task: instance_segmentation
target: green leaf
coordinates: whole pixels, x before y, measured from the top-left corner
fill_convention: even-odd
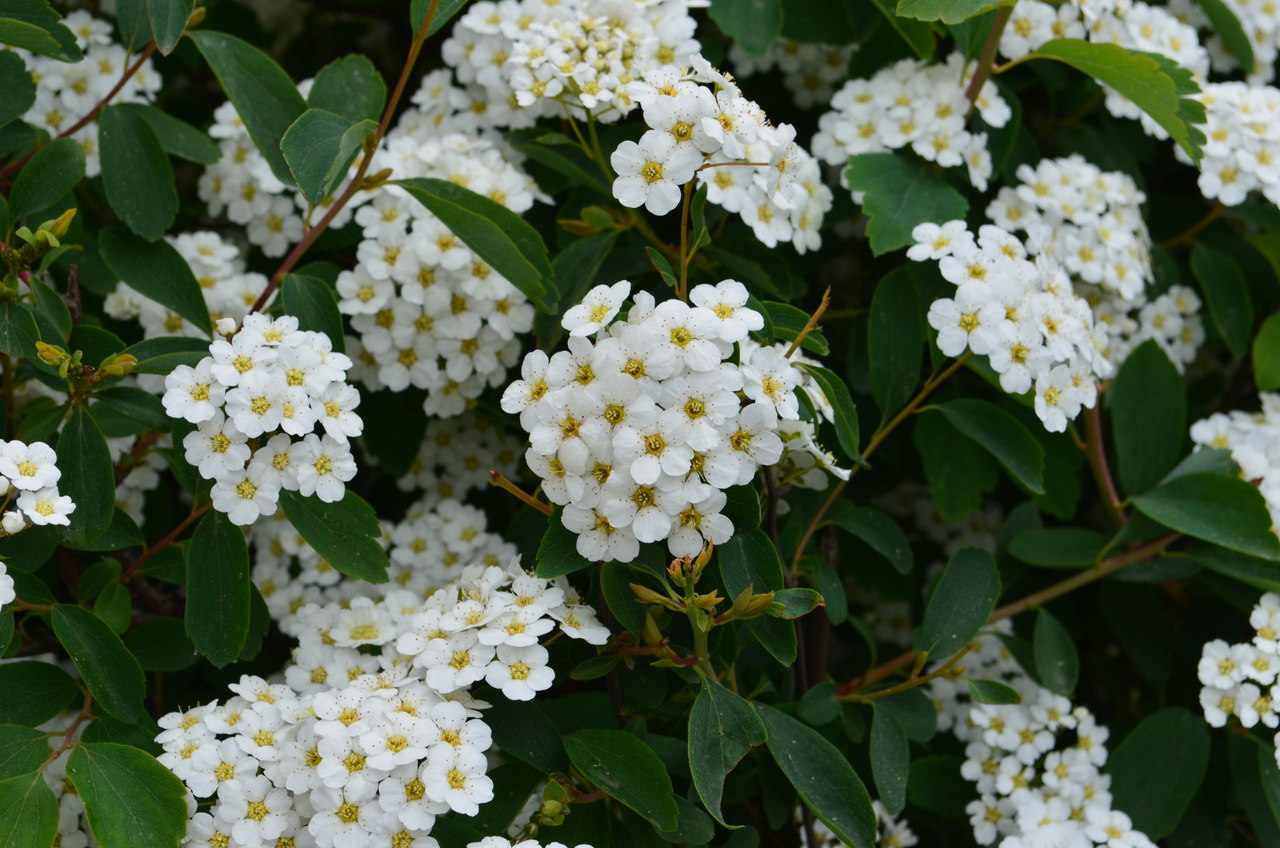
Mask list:
[[[948,658],[960,651],[986,624],[1001,590],[999,573],[991,554],[978,548],[966,547],[956,552],[947,564],[928,601],[922,626],[917,632],[915,646],[917,651],[927,651],[935,659]]]
[[[336,294],[332,286],[320,278],[291,273],[284,277],[281,288],[285,313],[298,319],[300,329],[324,333],[330,340],[335,351],[345,352],[345,332]]]
[[[52,610],[53,631],[72,660],[93,697],[95,705],[110,715],[127,723],[142,718],[142,702],[146,692],[145,678],[137,661],[128,651],[121,640],[101,619],[82,607],[59,603]]]
[[[25,166],[18,172],[8,198],[10,221],[15,222],[31,214],[48,208],[70,193],[85,176],[85,155],[79,143],[69,138],[55,140],[39,150]]]
[[[548,520],[547,529],[542,538],[536,556],[536,574],[547,579],[576,572],[590,567],[594,564],[579,554],[576,548],[577,535],[564,526],[561,518],[562,508],[557,506]]]
[[[1079,660],[1075,645],[1069,632],[1048,610],[1042,607],[1037,613],[1034,632],[1033,649],[1037,675],[1041,683],[1051,691],[1069,698],[1073,695],[1079,674]]]
[[[1002,705],[1017,704],[1021,702],[1021,697],[1015,689],[1001,682],[985,679],[967,678],[969,696],[974,702],[987,704]]]
[[[166,153],[189,161],[207,165],[217,162],[221,156],[219,148],[206,133],[158,108],[143,103],[117,103],[110,108],[133,114],[148,124]]]
[[[872,0],[872,3],[919,59],[932,59],[936,48],[935,32],[929,24],[912,19],[896,16],[894,0]]]
[[[602,563],[601,576],[601,589],[611,612],[621,625],[636,634],[640,633],[646,619],[645,606],[639,602],[630,586],[639,576],[629,565],[616,562]]]
[[[58,800],[46,783],[41,772],[37,770],[26,774],[0,781],[0,843],[8,848],[50,848],[58,837],[59,810]],[[3,19],[0,19],[0,35],[3,35]]]
[[[116,0],[116,27],[122,44],[131,53],[135,53],[145,48],[153,38],[151,21],[148,13],[146,0]]]
[[[870,736],[870,757],[874,782],[881,801],[890,815],[899,815],[905,806],[909,767],[909,744],[903,728],[892,712],[886,709],[878,702],[873,702],[873,715]]]
[[[0,44],[7,44],[29,50],[40,55],[45,55],[67,62],[78,62],[83,59],[83,53],[77,45],[74,34],[60,22],[60,15],[44,0],[5,0],[0,5]]]
[[[842,842],[854,848],[873,848],[876,844],[876,817],[866,788],[847,760],[822,734],[774,708],[756,704],[766,725],[768,750],[780,769],[815,816],[831,829]]]
[[[203,295],[190,267],[174,247],[163,241],[149,242],[118,227],[111,227],[100,233],[99,246],[103,259],[113,273],[140,293],[190,321],[199,331],[208,334],[212,324]]]
[[[1082,528],[1071,527],[1067,528],[1035,528],[1021,531],[1011,539],[1008,550],[1017,559],[1030,564],[1050,568],[1083,568],[1092,566],[1107,543],[1107,538],[1094,531]]]
[[[341,115],[353,123],[367,119],[377,121],[380,117],[386,102],[387,93],[386,84],[372,62],[364,55],[355,54],[340,58],[328,64],[317,73],[307,98],[309,107]]]
[[[921,458],[933,502],[944,519],[952,524],[960,522],[981,506],[985,493],[994,488],[999,478],[998,467],[991,455],[974,441],[960,433],[939,411],[925,410],[917,419],[911,437]]]
[[[185,837],[188,818],[185,799],[186,791],[181,781],[151,755],[131,746],[105,742],[88,742],[75,747],[68,760],[67,773],[84,805],[89,825],[101,848],[170,848]]]
[[[876,705],[889,711],[898,721],[909,739],[918,742],[927,742],[937,733],[937,712],[932,701],[920,688],[906,690],[895,695],[886,696],[876,700]]]
[[[365,139],[377,129],[377,123],[367,119],[355,122],[344,116],[321,109],[309,108],[287,130],[281,141],[281,149],[298,186],[309,201],[318,203],[329,197],[344,180]]]
[[[288,185],[293,185],[293,178],[280,148],[281,141],[289,127],[306,109],[306,104],[288,74],[273,60],[259,49],[244,41],[228,34],[207,30],[197,30],[189,34],[191,39],[209,64],[226,94],[237,110],[255,144],[277,177]]]
[[[1039,441],[1019,422],[1011,415],[993,404],[977,399],[965,398],[932,407],[942,413],[956,429],[987,450],[1019,484],[1033,494],[1045,493],[1043,478],[1044,451]]]
[[[749,55],[757,59],[762,58],[782,31],[784,16],[783,3],[779,0],[712,0],[709,10],[710,16],[725,34],[731,38]]]
[[[749,586],[757,593],[782,590],[784,586],[783,567],[777,551],[769,537],[760,528],[749,532],[736,534],[718,548],[718,561],[729,598],[735,598]],[[797,643],[794,626],[786,620],[764,617],[747,620],[746,627],[775,658],[786,667],[795,662]]]
[[[928,170],[927,163],[889,153],[867,153],[852,156],[845,174],[850,190],[866,193],[862,205],[863,211],[869,218],[866,231],[873,254],[877,256],[914,244],[911,233],[918,224],[926,222],[943,222],[964,217],[969,206],[964,197],[940,177]]]
[[[166,375],[179,365],[184,364],[193,367],[208,354],[209,343],[203,340],[189,337],[176,337],[164,336],[145,340],[127,348],[124,352],[132,355],[139,361],[134,373]]]
[[[1247,74],[1252,73],[1255,69],[1255,58],[1250,37],[1245,31],[1240,21],[1223,0],[1195,0],[1212,23],[1214,30],[1221,38],[1227,50]]]
[[[40,337],[35,315],[31,308],[26,303],[5,303],[0,306],[0,351],[18,357],[34,357],[37,352],[35,343]]]
[[[804,692],[796,706],[796,717],[807,724],[816,727],[820,727],[835,721],[840,717],[843,706],[836,698],[836,683],[828,680],[817,684]]]
[[[217,667],[223,667],[238,658],[247,637],[250,615],[250,594],[249,551],[242,531],[223,513],[212,510],[201,520],[187,549],[187,602],[185,608],[185,626],[194,646]]]
[[[0,723],[33,726],[41,724],[67,707],[80,691],[75,682],[66,672],[51,663],[39,661],[17,661],[0,664],[0,691],[5,693],[4,698],[0,699]]]
[[[900,266],[877,283],[868,318],[868,354],[871,389],[884,420],[903,406],[911,397],[919,380],[924,351],[924,333],[921,318],[925,313],[910,268]]]
[[[790,588],[775,592],[773,603],[767,613],[775,618],[790,619],[796,619],[808,614],[823,603],[822,595],[818,591],[808,588]]]
[[[69,310],[62,297],[48,285],[32,276],[27,283],[35,297],[37,314],[47,320],[57,332],[59,338],[64,341],[71,332],[73,324]],[[42,339],[51,342],[57,341],[58,339]]]
[[[198,659],[195,647],[187,634],[182,620],[172,617],[158,617],[145,622],[122,637],[125,645],[138,660],[143,671],[168,673],[183,670],[195,664]]]
[[[195,0],[147,0],[147,6],[153,34],[159,51],[164,55],[169,55],[177,44],[186,29],[187,21],[193,10]]]
[[[858,416],[848,387],[843,379],[828,369],[808,363],[801,363],[800,367],[813,378],[833,408],[835,421],[834,426],[841,449],[850,460],[856,461],[860,458],[859,447],[860,436]]]
[[[1131,352],[1122,365],[1108,394],[1111,400],[1111,423],[1115,442],[1118,480],[1126,495],[1145,492],[1160,481],[1183,455],[1187,432],[1185,391],[1182,378],[1164,352],[1154,340],[1148,340]],[[1159,410],[1161,414],[1153,415],[1152,410]]]
[[[909,574],[913,567],[913,554],[908,538],[896,521],[883,512],[871,507],[855,506],[850,500],[836,500],[828,511],[823,523],[834,525],[857,537],[888,560],[900,574]]]
[[[1253,306],[1243,270],[1231,255],[1196,242],[1192,248],[1190,262],[1192,271],[1203,290],[1213,322],[1234,356],[1243,357],[1248,348],[1253,320]]]
[[[0,51],[0,90],[5,91],[5,98],[0,104],[0,128],[20,117],[34,104],[36,96],[36,85],[33,77],[22,58],[12,51]],[[4,227],[4,222],[0,220],[0,227]]]
[[[40,768],[49,757],[50,749],[45,732],[34,728],[11,724],[0,724],[0,779],[5,779],[25,774]]]
[[[91,413],[82,406],[73,410],[59,437],[56,452],[62,475],[58,484],[61,494],[71,497],[76,505],[75,511],[70,514],[66,535],[74,543],[89,542],[103,534],[109,527],[113,516],[115,500],[115,484],[114,469],[106,439]]]
[[[1068,64],[1128,98],[1167,132],[1196,163],[1200,160],[1205,137],[1196,125],[1205,123],[1204,105],[1190,97],[1200,91],[1190,72],[1162,55],[1131,50],[1112,43],[1094,43],[1078,39],[1055,39],[1042,45],[1028,57],[1052,59]]]
[[[427,38],[439,31],[466,5],[469,0],[435,0],[436,7],[427,30]],[[425,20],[433,0],[412,0],[410,8],[410,19],[412,30],[416,37]]]
[[[1280,313],[1272,315],[1263,323],[1254,339],[1252,348],[1255,383],[1259,391],[1273,391],[1280,387]]]
[[[1165,526],[1234,551],[1271,560],[1280,560],[1280,542],[1271,530],[1272,522],[1264,500],[1256,487],[1232,475],[1213,472],[1195,472],[1170,479],[1148,492],[1132,498],[1132,502],[1143,514]]]
[[[764,723],[750,703],[723,686],[704,679],[689,716],[688,757],[694,785],[705,807],[717,821],[726,827],[734,827],[725,821],[721,808],[725,778],[749,751],[752,746],[763,744],[766,739]]]
[[[129,591],[126,587],[117,583],[113,583],[104,588],[95,600],[93,608],[94,614],[104,622],[112,632],[118,635],[123,634],[130,624],[132,616],[132,603]]]
[[[1168,707],[1146,717],[1124,739],[1112,753],[1107,768],[1111,776],[1114,807],[1123,810],[1131,817],[1134,827],[1143,831],[1153,840],[1161,839],[1173,831],[1205,777],[1210,755],[1209,731],[1202,718],[1181,707]]]
[[[388,576],[389,558],[380,543],[381,529],[373,508],[349,488],[343,499],[335,503],[325,503],[314,497],[305,497],[295,492],[282,491],[280,501],[286,516],[306,541],[340,572],[348,576],[374,583],[386,583]]]
[[[956,24],[1003,6],[1012,6],[1015,0],[898,0],[897,15],[907,18],[925,21],[940,21],[946,24]]]
[[[766,301],[760,304],[764,307],[766,324],[765,329],[772,327],[772,338],[781,341],[794,341],[808,323],[811,315],[790,304]],[[813,329],[801,341],[800,348],[824,357],[831,352],[826,336],[819,330]]]
[[[396,182],[437,217],[482,260],[519,289],[537,306],[547,312],[556,311],[556,300],[552,271],[546,247],[540,235],[523,218],[495,201],[445,180],[429,178],[416,178]]]
[[[112,411],[128,417],[148,428],[167,432],[174,421],[165,412],[162,402],[156,395],[134,386],[113,386],[93,393],[98,401],[108,404]],[[94,411],[99,408],[95,404]]]
[[[632,734],[617,730],[581,730],[563,736],[564,747],[575,768],[605,793],[651,822],[658,831],[674,831],[678,823],[678,811],[669,774],[662,762],[651,748]]]
[[[569,763],[560,740],[561,733],[548,716],[541,701],[515,702],[499,697],[485,714],[485,720],[491,728],[495,745],[506,754],[529,764],[546,773],[569,771]]]

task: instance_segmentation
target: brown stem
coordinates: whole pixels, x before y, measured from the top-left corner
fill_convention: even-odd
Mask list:
[[[1125,526],[1127,519],[1107,459],[1102,433],[1101,416],[1101,403],[1099,398],[1092,408],[1087,410],[1085,416],[1086,441],[1084,448],[1092,473],[1105,506],[1114,524],[1118,527]]]
[[[975,73],[966,90],[965,95],[970,104],[971,112],[981,88],[990,77],[994,69],[994,59],[1002,33],[1011,16],[1013,9],[1012,5],[999,8],[988,33],[978,58]]]
[[[812,332],[830,304],[830,288],[828,287],[824,293],[821,303],[809,318],[806,324],[797,335],[786,352],[785,357],[789,359],[798,349],[806,337]]]
[[[1225,214],[1227,208],[1219,201],[1199,220],[1185,231],[1165,241],[1160,246],[1166,249],[1182,244],[1190,244],[1198,234],[1219,218]]]
[[[211,508],[211,501],[207,501],[200,505],[193,507],[189,515],[167,535],[140,555],[118,578],[118,582],[125,583],[132,576],[154,555],[175,542],[176,538]]]

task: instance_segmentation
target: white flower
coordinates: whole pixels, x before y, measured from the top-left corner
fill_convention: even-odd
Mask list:
[[[546,649],[539,645],[524,647],[515,647],[507,645],[498,645],[496,659],[487,666],[485,679],[489,685],[501,690],[504,696],[512,700],[532,700],[537,692],[549,688],[555,679],[554,671],[547,666],[548,656]]]
[[[719,322],[720,327],[718,337],[721,341],[732,344],[745,340],[749,333],[763,329],[764,323],[763,315],[746,306],[750,294],[743,284],[734,280],[725,280],[713,286],[705,284],[694,287],[690,292],[689,299],[695,305],[709,310]]]
[[[68,515],[77,509],[70,496],[59,495],[58,490],[52,487],[31,491],[24,491],[18,497],[16,505],[34,525],[70,525]]]
[[[0,608],[13,602],[16,598],[15,586],[13,578],[7,573],[7,567],[0,561]]]
[[[62,472],[54,464],[57,458],[52,448],[42,442],[35,442],[28,445],[20,441],[5,442],[0,454],[0,474],[7,478],[13,487],[27,492],[56,486]]]
[[[464,815],[475,816],[480,805],[493,799],[493,783],[485,774],[487,764],[484,755],[472,749],[436,746],[431,751],[426,765],[423,770],[423,782],[427,796],[432,800],[447,803],[450,809]]]
[[[165,377],[165,393],[162,399],[166,412],[170,417],[183,419],[197,424],[210,419],[223,404],[225,388],[212,374],[213,359],[205,357],[194,368],[186,365],[179,365]]]
[[[622,304],[630,294],[631,286],[629,281],[624,280],[612,285],[597,285],[583,298],[582,302],[570,308],[562,318],[562,326],[573,336],[589,336],[596,333],[616,316]]]
[[[216,510],[227,514],[232,523],[242,526],[253,524],[260,516],[269,516],[275,513],[279,496],[279,487],[262,465],[251,465],[247,468],[236,470],[218,477],[211,491],[211,499]]]
[[[625,206],[631,208],[645,206],[650,213],[661,216],[675,209],[680,203],[680,186],[692,179],[704,156],[695,146],[678,143],[670,133],[653,130],[645,133],[639,143],[624,140],[611,155],[611,165],[618,175],[613,184],[613,195]]]
[[[345,441],[339,441],[326,434],[322,438],[310,433],[301,441],[293,444],[289,451],[289,460],[296,475],[298,492],[304,496],[315,495],[323,502],[336,502],[342,500],[345,493],[345,483],[354,477],[357,469],[349,446]]]
[[[11,510],[4,512],[0,518],[0,526],[6,535],[13,535],[25,529],[27,525],[26,520],[20,512],[16,510]]]

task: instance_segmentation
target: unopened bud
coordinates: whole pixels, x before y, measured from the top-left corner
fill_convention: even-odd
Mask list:
[[[56,367],[61,366],[64,362],[68,362],[71,358],[67,351],[57,346],[48,344],[41,341],[35,341],[39,359],[46,364]]]
[[[695,601],[696,605],[701,608],[707,610],[712,610],[725,599],[719,595],[718,590],[713,590],[712,592],[696,596]]]
[[[98,369],[100,374],[105,377],[122,377],[132,372],[137,364],[136,357],[130,354],[124,353],[109,356],[103,360]]]
[[[762,594],[754,595],[746,606],[741,618],[753,618],[767,613],[773,604],[774,593],[772,592]]]
[[[593,205],[583,208],[581,212],[582,222],[597,230],[607,230],[616,228],[616,222],[610,213],[602,207]]]
[[[199,26],[205,19],[208,10],[205,7],[201,6],[194,9],[188,18],[186,25],[186,29],[190,30]]]
[[[736,597],[732,605],[729,615],[735,618],[743,617],[753,598],[753,586],[748,584]]]
[[[650,645],[657,645],[664,639],[651,614],[647,614],[641,630],[641,637],[645,644]]]
[[[77,212],[74,207],[63,212],[58,218],[41,225],[40,229],[45,230],[51,233],[59,239],[63,238],[67,232]]]
[[[549,818],[554,818],[560,815],[563,810],[563,806],[560,802],[552,800],[544,800],[540,811],[543,816]]]
[[[630,587],[637,599],[644,604],[658,604],[665,605],[670,602],[667,597],[648,587],[639,584],[631,583]]]
[[[26,525],[26,520],[22,514],[15,510],[4,512],[0,519],[0,526],[6,534],[13,535],[25,529]]]
[[[227,317],[218,319],[215,323],[215,330],[219,335],[226,336],[231,336],[235,334],[237,329],[237,325],[235,319]]]

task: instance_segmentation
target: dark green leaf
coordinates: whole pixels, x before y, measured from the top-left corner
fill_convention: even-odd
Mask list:
[[[536,557],[536,575],[547,579],[576,572],[590,567],[593,563],[579,554],[576,548],[577,535],[563,526],[561,518],[562,509],[557,506],[548,520],[547,529],[541,541]]]
[[[784,619],[795,619],[806,615],[824,602],[820,593],[813,589],[805,588],[794,588],[777,591],[774,595],[774,601],[769,611],[769,615]]]
[[[919,380],[924,351],[924,335],[921,317],[925,314],[910,268],[900,267],[883,278],[877,285],[872,300],[868,322],[868,345],[869,371],[872,393],[881,411],[882,419],[886,419],[904,405],[911,397]]]
[[[59,807],[57,799],[39,771],[32,772],[0,781],[0,843],[7,848],[50,848],[58,837]],[[4,32],[4,20],[0,18],[0,37]]]
[[[110,108],[130,113],[140,118],[150,126],[163,149],[169,154],[189,161],[207,165],[217,162],[221,155],[219,148],[206,133],[158,108],[143,103],[117,103]]]
[[[194,0],[146,0],[152,29],[158,50],[166,56],[175,48],[186,27],[187,21],[194,7]]]
[[[134,386],[114,386],[97,392],[93,396],[100,402],[104,402],[110,405],[114,411],[126,416],[151,429],[168,432],[173,420],[166,414],[162,402],[156,395]]]
[[[876,705],[890,712],[902,726],[908,738],[918,742],[926,742],[934,736],[937,730],[937,712],[932,701],[920,688],[906,690],[897,694],[877,699]]]
[[[374,121],[366,119],[356,122],[342,115],[316,108],[309,108],[287,130],[281,141],[281,149],[298,186],[309,201],[318,203],[330,196],[345,179],[350,168],[364,141],[378,127]]]
[[[834,525],[857,537],[888,560],[900,574],[909,574],[913,567],[913,555],[909,540],[898,524],[886,514],[876,508],[856,506],[849,500],[837,500],[828,511],[823,523]]]
[[[766,725],[768,750],[778,766],[816,817],[829,827],[842,842],[854,848],[873,848],[876,844],[876,817],[866,788],[844,756],[818,732],[776,709],[762,705],[757,705]]]
[[[497,202],[448,181],[429,178],[417,178],[397,182],[438,218],[482,260],[519,289],[538,307],[548,312],[555,311],[557,301],[547,249],[540,235],[521,217]]]
[[[772,327],[772,338],[781,341],[794,341],[808,324],[811,315],[790,304],[765,301],[761,303],[765,310],[766,330]],[[824,357],[831,352],[826,336],[819,329],[810,329],[801,342],[800,348]]]
[[[859,422],[851,394],[845,382],[835,373],[820,366],[805,363],[800,366],[815,380],[833,409],[835,421],[834,426],[842,450],[849,459],[856,461],[859,457]]]
[[[944,414],[955,428],[985,448],[1018,483],[1033,494],[1044,494],[1043,480],[1044,451],[1040,444],[1023,425],[1011,415],[993,404],[977,399],[965,398],[932,407]]]
[[[757,59],[762,58],[775,39],[781,34],[784,17],[783,3],[779,0],[711,0],[709,14],[724,33],[735,41],[749,55]]]
[[[1273,391],[1280,387],[1280,312],[1271,316],[1263,323],[1253,341],[1253,368],[1256,385],[1259,391]]]
[[[968,203],[961,194],[925,167],[926,163],[889,153],[866,153],[851,157],[845,174],[850,190],[864,192],[863,212],[870,218],[865,229],[873,254],[877,256],[913,244],[911,232],[918,224],[926,222],[943,222],[964,217],[968,209]]]
[[[12,51],[0,51],[0,89],[5,92],[4,102],[0,102],[0,127],[20,117],[34,104],[36,96],[36,86],[32,75],[22,58]],[[0,220],[0,227],[4,227],[4,222]]]
[[[584,776],[608,795],[648,820],[660,831],[674,831],[678,823],[678,812],[668,772],[652,749],[632,734],[616,730],[580,730],[564,736],[564,746],[572,763]]]
[[[969,547],[958,550],[951,558],[936,585],[926,607],[923,623],[916,636],[915,646],[918,651],[927,651],[936,659],[948,658],[961,651],[986,623],[1000,594],[1000,577],[994,561],[989,553],[978,548]]]
[[[208,354],[209,343],[197,338],[164,336],[145,340],[127,348],[124,352],[133,355],[139,361],[134,373],[166,375],[180,364],[194,366]]]
[[[962,822],[967,820],[968,815],[965,810],[966,803],[973,798],[973,785],[961,777],[960,770],[964,758],[959,755],[936,755],[918,759],[911,764],[909,779],[908,796],[912,805],[944,818]]]
[[[1240,21],[1223,0],[1197,0],[1198,4],[1210,20],[1214,30],[1222,40],[1227,50],[1245,72],[1250,73],[1255,72],[1255,58],[1250,37],[1245,31]]]
[[[46,55],[67,62],[79,62],[83,57],[83,53],[77,45],[74,34],[60,22],[60,15],[44,0],[5,0],[0,6],[0,43],[20,47],[41,55]]]
[[[997,681],[984,679],[967,678],[970,699],[977,703],[1001,705],[1016,704],[1021,703],[1021,697],[1016,690],[1005,684]]]
[[[76,543],[89,542],[103,534],[110,525],[114,511],[115,495],[114,469],[106,439],[90,412],[82,407],[73,410],[59,437],[56,452],[62,473],[59,484],[61,494],[71,497],[77,508],[68,517],[70,523],[66,531],[68,539]]]
[[[1172,832],[1203,781],[1209,763],[1210,743],[1209,732],[1202,718],[1181,707],[1168,707],[1148,716],[1133,729],[1112,753],[1107,768],[1111,776],[1114,807],[1125,811],[1132,818],[1134,827],[1143,831],[1153,840],[1161,839]]]
[[[821,727],[838,719],[843,705],[836,698],[836,684],[831,681],[824,681],[814,686],[804,693],[797,704],[796,711],[797,718],[814,727]]]
[[[286,516],[306,541],[340,572],[354,578],[374,583],[385,583],[388,578],[389,558],[380,543],[381,531],[374,509],[349,488],[341,501],[326,504],[315,497],[305,497],[295,492],[281,491],[280,501]]]
[[[1011,539],[1008,550],[1015,558],[1033,565],[1051,568],[1083,568],[1094,564],[1107,542],[1107,538],[1091,530],[1072,527],[1068,528],[1035,528],[1022,531]]]
[[[410,8],[410,19],[412,30],[416,36],[426,19],[433,3],[435,8],[431,15],[431,20],[427,27],[427,38],[442,29],[466,4],[469,0],[412,0]]]
[[[115,582],[105,587],[95,600],[93,608],[93,613],[104,622],[113,633],[120,635],[128,628],[132,617],[132,603],[128,588]]]
[[[75,681],[64,671],[51,663],[36,661],[17,661],[0,664],[0,691],[5,693],[4,698],[0,698],[0,723],[36,726],[51,718],[67,706],[80,693]]]
[[[1002,6],[1012,6],[1015,0],[899,0],[896,13],[901,17],[925,21],[941,21],[947,24],[956,24]]]
[[[622,659],[619,654],[607,654],[586,659],[574,666],[570,674],[571,679],[583,681],[597,679],[606,675],[616,667]]]
[[[733,827],[724,820],[721,808],[725,778],[748,752],[751,747],[766,742],[765,725],[751,704],[728,689],[704,678],[689,717],[688,748],[689,766],[698,795],[706,808],[723,826]]]
[[[1234,551],[1272,560],[1280,560],[1280,543],[1271,529],[1271,519],[1264,500],[1256,487],[1234,476],[1212,472],[1196,472],[1171,479],[1142,495],[1132,498],[1134,505],[1147,516],[1165,526]]]
[[[760,528],[749,532],[736,534],[727,542],[718,548],[718,561],[729,597],[734,598],[750,585],[756,593],[781,590],[784,584],[782,564],[776,549],[766,534]],[[783,619],[761,617],[748,620],[745,626],[760,642],[762,646],[784,666],[789,666],[796,660],[797,642],[794,625]]]
[[[190,267],[174,247],[163,241],[149,242],[118,227],[110,227],[100,234],[99,245],[103,259],[119,278],[143,295],[170,309],[190,322],[202,333],[209,334],[211,322],[202,292]]]
[[[187,634],[182,620],[171,617],[162,617],[149,620],[131,631],[123,637],[124,644],[135,656],[144,671],[169,673],[182,670],[195,664],[198,659],[195,647]]]
[[[40,768],[49,757],[50,749],[46,734],[42,730],[13,724],[0,724],[0,779],[5,779],[28,773]]]
[[[101,619],[82,607],[60,603],[53,608],[52,623],[55,634],[72,660],[94,698],[95,706],[121,721],[130,722],[143,716],[142,703],[146,691],[145,678],[137,660],[128,651],[121,640]]]
[[[55,140],[39,150],[17,175],[8,197],[10,220],[16,222],[35,212],[39,212],[51,206],[72,191],[85,175],[85,158],[83,150],[78,142],[69,138]]]
[[[186,791],[181,781],[153,757],[135,747],[107,742],[92,742],[79,745],[71,752],[66,771],[84,805],[89,825],[101,848],[170,848],[185,837],[188,818],[185,799]]]
[[[485,711],[485,721],[491,728],[495,745],[503,752],[547,773],[568,771],[569,763],[560,740],[561,734],[538,701],[516,702],[500,698],[495,700],[493,707]]]
[[[637,582],[638,575],[623,563],[611,562],[602,564],[601,577],[601,587],[610,611],[619,623],[634,633],[639,634],[646,618],[645,607],[637,600],[630,586],[631,582]]]
[[[903,728],[894,715],[877,702],[873,702],[873,714],[870,738],[870,756],[874,782],[881,801],[890,815],[899,815],[905,806],[909,766],[909,744]]]
[[[57,338],[50,338],[42,339],[51,343],[66,339],[72,329],[72,319],[66,304],[60,295],[45,283],[33,277],[26,282],[35,296],[37,313],[49,322],[57,332]]]
[[[306,101],[310,107],[338,114],[348,119],[353,123],[367,119],[377,121],[380,117],[386,101],[387,93],[386,85],[373,63],[365,56],[356,54],[343,57],[328,64],[317,73]]]
[[[872,0],[872,3],[919,59],[932,59],[936,48],[936,41],[934,31],[930,25],[921,21],[897,16],[894,0]]]
[[[1111,422],[1114,434],[1119,482],[1126,494],[1138,494],[1146,491],[1160,481],[1182,456],[1187,431],[1185,390],[1181,376],[1155,341],[1150,339],[1131,352],[1122,365],[1108,394],[1111,400]],[[1158,408],[1160,415],[1151,414]]]
[[[37,352],[35,343],[40,337],[35,315],[27,304],[18,302],[0,304],[0,351],[18,357],[34,357]]]
[[[998,466],[987,451],[962,434],[939,412],[928,410],[918,416],[912,435],[913,441],[922,461],[932,500],[944,519],[952,523],[961,522],[972,512],[981,506],[985,493],[994,488],[999,478]]]
[[[288,185],[293,185],[292,176],[280,148],[281,141],[289,127],[306,109],[306,104],[293,82],[275,61],[253,45],[228,34],[207,30],[195,30],[190,37],[211,67],[228,97],[234,105],[256,145],[277,177]]]
[[[284,277],[281,287],[285,313],[297,317],[300,329],[325,333],[336,351],[345,353],[345,333],[336,295],[332,286],[322,279],[290,273]]]
[[[1079,660],[1074,642],[1066,628],[1043,606],[1037,613],[1034,632],[1033,648],[1037,675],[1041,683],[1051,691],[1069,698],[1073,695],[1079,673]]]
[[[249,553],[243,532],[223,513],[213,510],[206,514],[197,527],[188,549],[187,595],[185,626],[194,646],[216,666],[223,667],[238,658],[247,637],[250,614],[250,596]]]
[[[1253,320],[1253,306],[1243,271],[1233,256],[1197,242],[1191,250],[1191,268],[1205,295],[1210,314],[1216,327],[1234,356],[1242,357],[1248,348]]]

